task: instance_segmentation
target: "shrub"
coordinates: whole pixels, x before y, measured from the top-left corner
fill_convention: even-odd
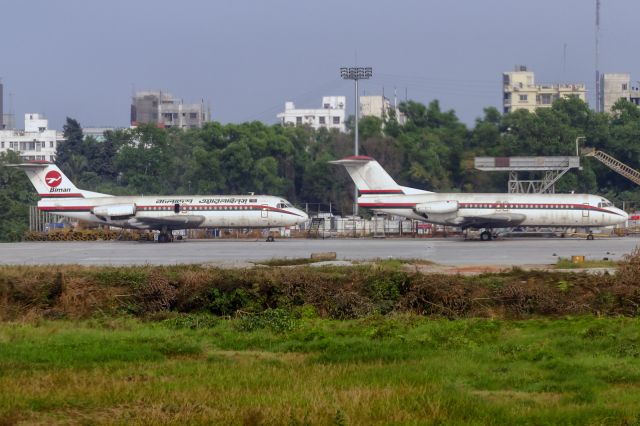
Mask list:
[[[238,329],[242,331],[252,331],[260,329],[268,329],[277,333],[282,333],[293,330],[297,326],[298,322],[291,314],[289,311],[282,309],[269,309],[258,313],[249,313],[245,312],[239,314],[239,318],[236,324]]]

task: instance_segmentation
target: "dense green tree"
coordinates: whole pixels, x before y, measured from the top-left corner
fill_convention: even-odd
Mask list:
[[[56,163],[66,172],[66,164],[70,159],[72,155],[81,155],[85,156],[84,137],[82,129],[78,121],[74,119],[67,117],[66,122],[63,126],[63,133],[65,142],[58,144],[56,148]]]
[[[24,172],[12,168],[2,167],[6,164],[19,163],[21,158],[15,153],[10,151],[7,153],[0,153],[0,240],[5,241],[16,241],[20,240],[28,228],[29,218],[28,208],[35,203],[38,198],[36,193]]]

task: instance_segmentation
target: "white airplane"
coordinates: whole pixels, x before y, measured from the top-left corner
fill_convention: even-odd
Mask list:
[[[398,185],[376,160],[366,156],[355,156],[329,162],[344,166],[361,194],[358,198],[358,205],[378,211],[435,224],[459,227],[464,230],[471,229],[482,230],[480,237],[483,241],[491,240],[494,236],[493,229],[521,226],[560,227],[580,227],[591,228],[621,224],[627,221],[628,215],[603,197],[585,194],[527,194],[505,193],[435,193]],[[586,239],[594,239],[590,231]]]
[[[292,226],[306,222],[308,218],[306,213],[296,208],[286,200],[279,197],[264,195],[189,195],[167,196],[116,196],[78,189],[62,172],[56,165],[45,162],[6,165],[24,170],[42,199],[38,203],[38,209],[59,215],[89,222],[123,228],[161,231],[157,242],[168,242],[172,240],[172,230],[199,228],[264,228]],[[274,241],[271,236],[267,241]]]

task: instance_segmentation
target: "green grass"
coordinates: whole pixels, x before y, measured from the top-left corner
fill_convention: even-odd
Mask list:
[[[619,262],[610,260],[586,260],[582,262],[572,262],[571,259],[563,258],[559,258],[555,265],[556,269],[566,269],[589,268],[615,268],[619,266]]]
[[[227,319],[198,315],[179,315],[149,323],[129,318],[103,318],[78,322],[56,321],[0,324],[0,424],[17,422],[50,423],[123,423],[304,424],[634,424],[640,421],[640,319],[587,317],[517,321],[481,319],[459,320],[435,320],[411,315],[367,317],[359,320],[341,321],[314,318],[313,311],[294,317],[278,309],[258,316]]]

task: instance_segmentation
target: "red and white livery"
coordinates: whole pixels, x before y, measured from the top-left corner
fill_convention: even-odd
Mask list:
[[[62,172],[55,164],[40,162],[9,165],[24,170],[41,197],[37,209],[80,220],[123,228],[161,231],[158,237],[158,242],[168,242],[172,240],[171,234],[173,230],[196,228],[268,228],[294,226],[305,222],[309,219],[306,213],[296,208],[286,200],[279,197],[266,195],[183,195],[161,196],[116,196],[78,189]]]
[[[621,224],[627,221],[629,215],[604,198],[596,195],[580,194],[526,194],[504,193],[435,193],[398,185],[376,160],[362,155],[331,162],[345,167],[360,192],[358,199],[359,206],[386,213],[435,224],[459,227],[463,229],[482,229],[481,240],[490,240],[493,235],[492,229],[521,226],[566,228],[571,227],[602,227]],[[594,237],[589,233],[589,240]]]

